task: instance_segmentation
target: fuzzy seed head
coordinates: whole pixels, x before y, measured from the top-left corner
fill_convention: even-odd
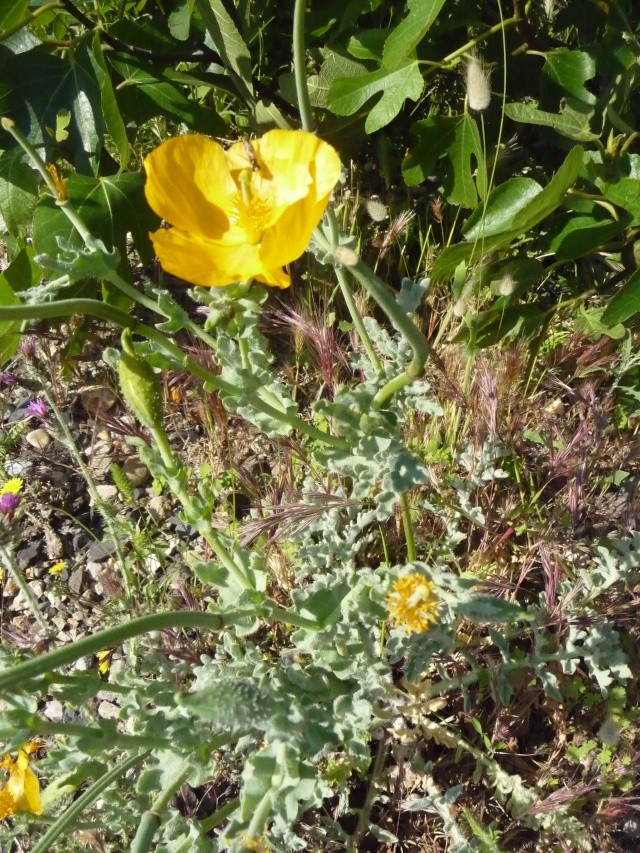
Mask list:
[[[513,294],[515,287],[515,283],[512,276],[509,272],[505,272],[500,281],[498,288],[498,292],[500,296],[510,296]]]
[[[490,75],[476,55],[473,54],[468,57],[466,75],[467,96],[470,109],[481,112],[485,110],[489,107],[491,98]]]
[[[389,212],[387,206],[377,198],[372,198],[366,201],[366,209],[369,216],[374,222],[381,222],[388,218]]]

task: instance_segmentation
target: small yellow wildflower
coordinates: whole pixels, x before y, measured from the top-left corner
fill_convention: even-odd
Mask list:
[[[111,658],[114,651],[110,649],[98,651],[96,655],[98,662],[98,669],[101,675],[105,675],[109,672],[110,668]]]
[[[57,562],[51,566],[48,570],[49,574],[53,574],[53,575],[61,573],[66,567],[66,561],[62,560]]]
[[[19,812],[28,812],[38,815],[42,813],[39,779],[29,766],[29,755],[40,747],[40,742],[34,742],[19,750],[15,760],[9,755],[4,755],[0,761],[0,767],[6,769],[10,777],[0,789],[0,821]]]
[[[412,573],[398,578],[393,585],[393,591],[386,599],[390,615],[396,622],[398,626],[410,632],[423,632],[436,620],[439,612],[439,607],[433,583],[419,573]]]
[[[23,487],[23,480],[20,478],[11,478],[4,483],[0,488],[0,495],[5,494],[19,494]]]

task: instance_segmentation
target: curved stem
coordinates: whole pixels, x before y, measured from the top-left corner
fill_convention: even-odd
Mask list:
[[[162,817],[175,793],[187,779],[192,767],[191,762],[185,763],[178,772],[174,774],[170,780],[152,803],[149,810],[143,813],[135,835],[130,848],[130,853],[148,853],[152,846],[154,838],[162,822]]]
[[[338,247],[333,251],[337,261],[345,266],[348,270],[364,287],[388,317],[394,326],[405,338],[414,353],[411,361],[402,375],[393,379],[379,391],[374,400],[374,404],[379,407],[400,388],[423,375],[427,359],[431,350],[430,345],[424,336],[399,304],[385,283],[364,263],[356,253],[345,247]]]
[[[306,0],[295,0],[293,23],[293,53],[294,73],[297,97],[302,127],[308,131],[314,131],[315,127],[308,89],[306,73],[305,24]]]
[[[159,631],[169,628],[199,628],[216,631],[233,622],[240,613],[236,611],[224,614],[188,611],[177,611],[153,614],[129,620],[124,623],[98,632],[73,642],[62,647],[14,665],[10,669],[0,671],[0,691],[8,691],[24,684],[26,680],[43,675],[65,665],[70,664],[88,655],[93,655],[106,648],[119,645],[128,640],[141,634]]]
[[[96,781],[74,801],[47,831],[32,849],[32,853],[47,853],[60,836],[73,826],[80,814],[97,800],[103,792],[114,782],[132,768],[143,761],[149,753],[147,752],[134,755],[117,765]]]
[[[128,328],[160,346],[165,354],[178,361],[182,368],[205,382],[210,389],[235,394],[238,389],[201,365],[194,359],[186,354],[160,331],[150,326],[138,322],[136,318],[109,305],[95,300],[78,298],[34,305],[22,305],[0,306],[0,320],[32,320],[77,314],[100,317],[122,328]],[[252,395],[252,404],[270,417],[285,423],[309,438],[340,449],[348,449],[348,442],[341,438],[322,431],[302,419],[299,415],[283,412]]]

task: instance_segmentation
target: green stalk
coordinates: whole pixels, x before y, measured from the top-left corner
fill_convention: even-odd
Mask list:
[[[76,314],[99,317],[122,328],[128,328],[160,346],[166,354],[179,362],[185,371],[202,380],[213,390],[234,394],[237,390],[234,386],[202,366],[195,360],[186,354],[161,332],[153,327],[138,322],[135,317],[127,314],[110,305],[95,300],[78,298],[34,305],[20,305],[0,306],[0,320],[14,321],[43,319]],[[340,449],[348,449],[348,442],[342,438],[323,432],[293,413],[285,413],[254,397],[251,402],[265,414],[288,425],[309,438]]]
[[[412,562],[416,560],[416,547],[411,518],[409,502],[406,493],[402,493],[400,497],[399,501],[407,552],[407,562]]]
[[[200,822],[200,829],[203,834],[207,833],[218,826],[232,814],[240,805],[240,798],[233,798],[218,809],[211,815]]]
[[[85,791],[73,803],[50,827],[47,831],[31,850],[31,853],[47,853],[61,836],[74,826],[78,817],[100,797],[103,792],[128,771],[144,760],[149,753],[147,752],[130,757],[109,771],[103,776],[97,780]]]
[[[162,817],[175,793],[188,778],[192,765],[189,761],[179,770],[152,803],[150,809],[143,814],[130,848],[130,853],[147,853],[151,848],[155,836],[162,822]]]
[[[218,631],[238,617],[239,611],[224,614],[187,611],[157,613],[129,620],[122,624],[108,628],[36,657],[14,665],[9,669],[0,671],[0,692],[18,688],[27,680],[50,672],[62,666],[70,664],[86,656],[93,655],[106,648],[120,645],[127,640],[145,633],[160,631],[169,628],[200,628],[213,631]]]
[[[43,395],[55,418],[58,429],[57,439],[64,445],[76,464],[84,479],[93,504],[103,517],[109,535],[114,544],[119,566],[121,570],[126,594],[130,599],[137,586],[135,577],[127,564],[118,533],[113,521],[113,514],[109,505],[101,499],[98,493],[91,473],[79,452],[71,432],[56,403],[40,376]]]
[[[252,589],[253,585],[242,569],[232,558],[217,532],[212,528],[209,520],[204,518],[192,497],[182,483],[174,481],[172,485],[172,491],[182,505],[188,519],[205,539],[220,562],[239,585],[244,589]],[[153,423],[150,428],[164,464],[169,471],[178,469],[180,464],[171,447],[165,431],[161,424]]]
[[[363,286],[389,318],[393,325],[406,339],[413,351],[413,358],[406,368],[404,373],[388,382],[375,396],[373,402],[374,407],[379,408],[398,390],[423,375],[430,350],[430,346],[425,337],[397,302],[394,296],[383,281],[366,265],[356,253],[345,247],[338,246],[334,250],[334,255],[337,261],[345,266],[348,270]]]
[[[40,626],[47,634],[51,634],[51,626],[46,620],[41,611],[37,600],[13,555],[4,545],[0,544],[0,562],[5,572],[12,577],[19,588],[34,617]]]
[[[305,26],[305,17],[307,4],[306,0],[295,0],[293,23],[293,57],[295,84],[302,128],[311,132],[315,130],[314,121],[307,84],[306,71]]]
[[[24,723],[30,732],[30,736],[49,735],[60,735],[65,737],[78,738],[92,737],[98,740],[107,740],[109,745],[129,751],[144,749],[171,749],[174,745],[172,741],[164,738],[141,735],[129,735],[114,731],[107,732],[98,726],[87,726],[78,724],[60,723],[44,719],[35,714]]]
[[[61,197],[57,187],[46,167],[46,165],[36,150],[27,140],[19,130],[11,119],[4,117],[0,121],[2,128],[9,132],[23,149],[47,185],[58,205],[82,238],[86,245],[90,244],[92,236],[84,223],[70,204],[67,199]]]

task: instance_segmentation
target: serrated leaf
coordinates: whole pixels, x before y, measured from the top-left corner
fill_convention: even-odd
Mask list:
[[[383,54],[383,66],[390,68],[395,68],[402,64],[408,56],[412,53],[428,31],[444,5],[445,0],[409,0],[408,4],[409,12],[406,18],[390,33],[385,44]]]
[[[613,327],[618,323],[624,323],[633,316],[640,313],[640,270],[636,270],[613,298],[607,307],[601,319],[604,324],[609,327]]]
[[[551,127],[559,133],[576,141],[584,142],[595,141],[599,137],[590,130],[590,120],[593,114],[593,109],[580,102],[573,99],[567,99],[564,107],[559,114],[543,111],[531,104],[525,103],[513,103],[505,105],[505,114],[514,121],[524,123]]]
[[[116,99],[114,89],[104,55],[98,32],[96,32],[92,41],[91,60],[96,78],[99,87],[102,112],[107,129],[114,141],[120,158],[120,166],[123,171],[130,161],[131,150],[128,140],[126,130]]]
[[[404,160],[402,167],[404,180],[410,187],[420,183],[439,169],[437,165],[441,158],[446,157],[449,161],[449,169],[444,171],[441,178],[445,195],[449,203],[468,208],[475,207],[479,194],[482,198],[486,190],[486,172],[481,141],[475,119],[468,114],[452,116],[432,116],[412,126],[411,131],[419,140],[417,145]],[[474,172],[478,175],[474,182]]]
[[[126,239],[129,232],[144,264],[150,262],[152,255],[148,232],[158,225],[158,219],[149,209],[143,194],[144,176],[141,172],[94,178],[73,174],[69,176],[67,187],[70,202],[91,233],[103,241],[107,249],[117,249],[120,253],[122,260],[119,272],[128,278],[131,274],[126,258]],[[72,245],[81,248],[82,241],[65,215],[51,198],[42,198],[37,207],[33,221],[33,244],[38,253],[55,257],[58,253],[58,238],[62,238]]]
[[[24,162],[22,149],[14,149],[0,153],[0,214],[4,222],[4,229],[14,236],[25,236],[30,229],[33,214],[38,198],[38,185],[35,171]]]
[[[543,73],[574,98],[591,105],[595,104],[597,98],[585,88],[584,83],[594,77],[596,73],[596,62],[587,52],[560,47],[545,54],[545,63],[543,67]]]
[[[391,71],[383,67],[375,71],[359,75],[334,79],[330,86],[327,98],[327,107],[337,115],[352,115],[377,94],[382,93],[381,97],[370,111],[365,122],[365,131],[370,134],[384,127],[396,117],[407,99],[417,101],[422,94],[424,83],[416,60],[408,59]]]

